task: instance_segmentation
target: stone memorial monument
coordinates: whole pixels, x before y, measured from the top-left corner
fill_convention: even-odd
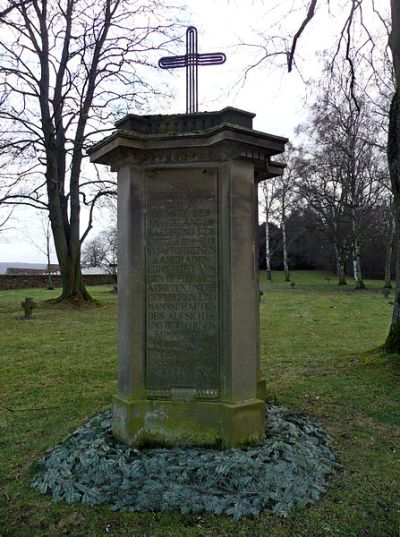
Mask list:
[[[253,114],[229,107],[220,111],[174,115],[141,116],[130,114],[116,123],[117,131],[90,149],[91,162],[110,165],[118,174],[118,292],[119,296],[118,391],[113,400],[113,431],[117,438],[133,446],[158,445],[200,445],[222,447],[249,445],[262,440],[265,433],[265,380],[261,377],[259,357],[259,299],[257,233],[257,182],[281,174],[282,166],[270,158],[283,152],[287,139],[252,130]]]

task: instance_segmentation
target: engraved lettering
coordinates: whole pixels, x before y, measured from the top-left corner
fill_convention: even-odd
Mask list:
[[[199,394],[219,393],[218,340],[218,292],[217,203],[216,176],[197,173],[197,177],[185,178],[180,170],[176,177],[167,178],[153,177],[147,180],[146,241],[146,382],[149,393],[168,390],[177,386],[187,389],[196,389]]]

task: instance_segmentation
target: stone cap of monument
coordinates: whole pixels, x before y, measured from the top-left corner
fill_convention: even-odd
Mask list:
[[[115,125],[118,129],[132,131],[138,133],[151,135],[158,134],[180,134],[204,131],[222,124],[227,123],[250,129],[252,129],[253,118],[256,114],[231,107],[227,107],[219,111],[203,112],[184,114],[160,115],[146,115],[128,114],[120,120],[116,121]]]
[[[220,111],[189,114],[159,115],[150,115],[144,116],[129,114],[116,123],[117,130],[88,150],[92,162],[110,165],[113,172],[127,161],[133,164],[148,166],[183,164],[190,162],[206,162],[241,159],[254,161],[256,180],[261,180],[283,174],[284,164],[270,160],[272,156],[283,153],[289,139],[252,129],[252,120],[256,115],[230,106]]]

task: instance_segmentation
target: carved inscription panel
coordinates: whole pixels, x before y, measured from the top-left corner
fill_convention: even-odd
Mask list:
[[[149,172],[146,181],[147,194],[146,213],[146,387],[149,395],[160,396],[210,398],[217,397],[220,383],[220,371],[218,355],[218,251],[217,174],[195,170],[176,170]]]

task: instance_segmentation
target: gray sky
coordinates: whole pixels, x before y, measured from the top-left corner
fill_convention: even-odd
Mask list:
[[[317,53],[332,45],[347,13],[340,9],[340,4],[349,5],[348,0],[338,0],[336,5],[339,9],[335,27],[327,12],[321,9],[300,41],[297,57],[301,70],[301,76],[296,72],[289,74],[285,70],[269,62],[250,72],[244,85],[242,77],[246,65],[253,63],[260,57],[260,49],[239,46],[240,41],[251,44],[261,42],[257,33],[278,35],[281,31],[280,25],[290,32],[303,19],[304,9],[290,17],[285,17],[293,6],[299,6],[302,0],[255,0],[246,2],[230,0],[188,0],[189,12],[186,17],[188,23],[197,26],[199,33],[199,52],[223,51],[228,56],[225,65],[199,68],[199,111],[217,110],[231,105],[255,113],[254,128],[260,130],[294,139],[294,128],[307,117],[307,97],[313,84],[307,90],[302,79],[318,78],[321,71],[321,64]],[[43,242],[42,225],[36,211],[23,208],[14,210],[14,218],[7,231],[0,233],[0,261],[45,262],[45,256],[29,241],[30,236],[37,245]],[[178,69],[171,74],[163,70],[156,74],[176,91],[176,97],[172,104],[154,102],[154,113],[177,113],[185,111],[185,69]],[[106,218],[99,213],[89,239],[106,226]],[[388,0],[379,0],[379,6],[388,5]],[[177,53],[185,53],[182,44]],[[52,261],[56,262],[54,254]]]

